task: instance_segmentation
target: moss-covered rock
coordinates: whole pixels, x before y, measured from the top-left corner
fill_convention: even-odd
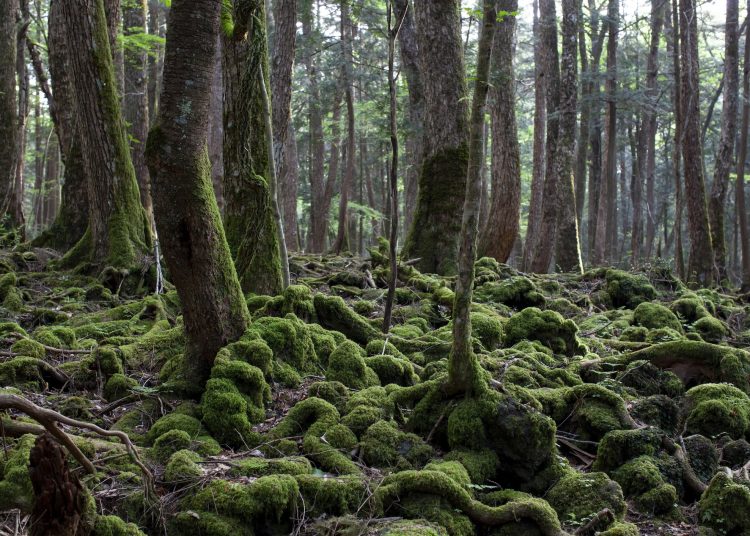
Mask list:
[[[351,341],[345,341],[336,348],[331,354],[328,361],[328,367],[326,371],[326,379],[329,381],[338,381],[350,388],[357,389],[362,389],[370,386],[379,385],[380,382],[376,373],[370,368],[367,365],[364,358],[364,352],[361,347]]]
[[[158,437],[171,430],[180,430],[186,432],[189,438],[194,438],[201,434],[202,428],[200,421],[194,417],[183,413],[173,412],[158,419],[150,428],[146,436],[146,440],[151,446]]]
[[[506,324],[503,341],[506,346],[511,346],[523,340],[535,340],[540,342],[556,353],[571,356],[584,353],[584,348],[576,336],[578,329],[573,320],[565,320],[560,314],[553,311],[542,311],[537,308],[532,307],[525,309],[511,317]]]
[[[743,439],[739,439],[734,441],[730,441],[722,447],[721,464],[729,467],[733,469],[737,469],[744,466],[746,463],[750,462],[750,443]]]
[[[475,300],[481,303],[492,303],[505,304],[517,308],[521,308],[539,306],[544,303],[544,298],[538,290],[536,286],[528,277],[522,276],[513,276],[501,281],[493,281],[487,282],[476,288],[474,296]]]
[[[256,411],[250,413],[246,399],[229,379],[212,378],[207,382],[201,403],[204,424],[213,437],[221,443],[231,446],[246,446],[258,443],[258,437],[252,431],[249,418],[250,415],[256,415]]]
[[[633,314],[634,320],[636,324],[649,329],[670,328],[679,333],[683,331],[682,325],[674,313],[666,307],[658,303],[648,302],[643,302],[636,307]]]
[[[674,486],[665,482],[654,458],[644,455],[627,462],[611,473],[613,479],[619,483],[627,497],[634,497],[636,506],[640,512],[651,514],[663,514],[672,510],[677,501],[677,492]]]
[[[378,331],[363,317],[355,312],[346,305],[342,298],[336,297],[326,296],[322,294],[316,294],[313,299],[315,310],[317,314],[319,323],[328,329],[338,331],[342,333],[348,338],[360,344],[365,344],[372,339],[378,337]]]
[[[750,488],[746,485],[735,483],[725,473],[720,472],[713,479],[701,498],[699,504],[699,521],[701,525],[717,530],[721,534],[747,534],[750,530]]]
[[[190,450],[180,450],[175,452],[170,456],[165,468],[164,475],[164,481],[174,484],[182,484],[190,482],[201,477],[204,473],[202,468],[197,462],[201,461],[200,455]]]
[[[166,463],[173,454],[181,450],[188,449],[191,444],[191,438],[187,433],[181,430],[174,429],[166,432],[157,438],[154,442],[151,453],[155,459],[162,463]]]
[[[750,398],[738,388],[728,384],[705,384],[694,387],[685,394],[689,404],[689,414],[687,420],[686,427],[689,432],[711,437],[726,433],[735,439],[743,437],[750,426]]]
[[[127,395],[133,387],[137,386],[138,384],[135,380],[124,375],[125,374],[116,373],[109,377],[103,389],[103,396],[106,400],[111,401],[119,400]]]
[[[605,271],[606,289],[614,307],[625,307],[631,309],[637,307],[640,303],[652,301],[656,296],[656,291],[645,276],[639,274],[635,275],[619,270],[613,269],[609,269]]]
[[[400,432],[394,423],[381,420],[369,426],[363,435],[360,443],[362,459],[369,465],[383,468],[396,467],[402,469],[422,467],[433,456],[433,450],[418,435]]]
[[[721,343],[728,334],[728,330],[724,323],[717,319],[711,316],[704,316],[696,321],[692,326],[695,331],[699,334],[703,340],[713,343]]]
[[[117,516],[113,515],[104,515],[100,516],[96,516],[91,536],[145,536],[145,533],[140,530],[134,523],[129,523]]]
[[[562,521],[580,521],[598,513],[605,508],[609,509],[618,519],[622,519],[627,508],[620,485],[608,477],[605,473],[597,472],[584,474],[575,472],[564,477],[550,489],[545,498],[555,510]]]

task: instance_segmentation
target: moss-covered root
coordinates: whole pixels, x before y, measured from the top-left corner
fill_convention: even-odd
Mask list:
[[[543,499],[527,498],[509,502],[501,506],[489,506],[473,499],[467,490],[441,471],[424,470],[426,471],[404,471],[388,476],[375,493],[376,506],[385,512],[399,502],[400,498],[416,493],[436,495],[448,501],[453,508],[460,510],[476,524],[493,527],[516,523],[526,520],[534,523],[544,536],[556,536],[564,534],[555,512]]]
[[[360,344],[367,344],[370,340],[379,336],[378,330],[367,322],[365,318],[358,314],[348,307],[341,297],[335,296],[328,296],[321,294],[315,294],[313,301],[319,323],[328,329],[338,331],[342,333],[352,340]]]

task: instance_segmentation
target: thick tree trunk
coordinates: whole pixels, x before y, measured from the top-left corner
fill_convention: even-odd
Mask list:
[[[681,78],[680,83],[682,114],[684,121],[683,144],[682,148],[685,174],[685,190],[687,202],[690,240],[691,244],[688,265],[688,279],[707,285],[711,283],[714,272],[714,257],[707,209],[702,157],[702,146],[700,138],[699,83],[697,16],[695,0],[680,0],[679,24],[681,47]]]
[[[16,85],[16,60],[17,54],[16,19],[19,8],[18,0],[4,0],[0,5],[0,137],[3,141],[0,145],[0,186],[1,216],[8,212],[15,185],[15,180],[18,139],[18,115]]]
[[[616,231],[616,217],[615,208],[616,192],[617,108],[616,99],[617,77],[617,37],[619,22],[619,11],[618,0],[609,0],[607,20],[608,32],[607,56],[606,95],[606,105],[604,151],[597,209],[597,217],[593,259],[594,265],[612,261],[612,249],[614,245],[611,241],[612,236]]]
[[[485,107],[489,86],[489,74],[494,35],[497,24],[497,3],[493,0],[484,0],[483,11],[484,15],[477,50],[477,69],[471,110],[469,152],[465,197],[458,262],[458,276],[456,282],[452,321],[453,342],[448,365],[448,379],[443,389],[450,395],[465,393],[469,395],[482,390],[481,382],[483,378],[472,347],[471,336],[472,330],[470,314],[474,282],[479,210],[481,199],[481,179],[480,174],[485,117]]]
[[[583,272],[583,268],[581,255],[574,179],[574,158],[576,138],[576,124],[578,81],[578,41],[577,43],[580,13],[579,0],[563,0],[562,42],[560,98],[560,113],[559,138],[555,161],[556,172],[559,182],[558,191],[556,256],[556,264],[563,271]]]
[[[86,231],[89,219],[88,183],[81,146],[79,127],[80,120],[75,107],[75,89],[71,78],[69,52],[66,36],[66,28],[62,13],[62,0],[51,0],[49,14],[49,66],[56,113],[53,117],[57,119],[56,129],[60,146],[61,159],[64,165],[64,173],[59,210],[52,226],[34,240],[32,244],[38,247],[49,247],[62,251],[67,251],[79,241]]]
[[[224,90],[224,192],[225,204],[224,223],[229,244],[243,291],[276,296],[282,289],[282,276],[278,235],[274,214],[272,179],[272,146],[266,141],[264,117],[265,112],[261,82],[268,87],[268,59],[265,6],[262,0],[243,2],[237,0],[225,15],[223,48]],[[225,20],[234,18],[233,25]]]
[[[271,72],[271,89],[273,109],[274,150],[278,169],[279,191],[279,200],[282,210],[286,243],[288,248],[295,251],[299,249],[299,239],[297,235],[297,214],[296,210],[298,173],[296,142],[291,117],[292,74],[296,45],[297,0],[274,0],[274,42]]]
[[[214,191],[219,209],[222,214],[224,207],[223,184],[224,169],[223,156],[223,95],[222,48],[221,40],[219,37],[214,68],[210,101],[208,143],[209,157],[211,165],[211,174]]]
[[[353,30],[349,10],[349,0],[341,0],[341,30],[343,79],[345,99],[347,111],[347,131],[346,164],[344,173],[341,182],[338,217],[338,227],[336,239],[332,247],[333,251],[338,255],[342,250],[349,251],[351,247],[349,239],[348,226],[348,198],[351,190],[354,186],[355,174],[355,120],[353,86],[353,63],[352,48]]]
[[[212,188],[206,144],[210,95],[218,34],[221,4],[220,0],[173,0],[169,18],[169,25],[165,56],[164,79],[157,122],[148,137],[147,154],[152,181],[155,218],[167,266],[181,301],[187,340],[185,358],[186,386],[199,393],[209,375],[217,350],[242,335],[249,322],[249,315],[227,243]],[[190,103],[190,117],[185,116],[185,102]]]
[[[546,166],[545,155],[545,143],[547,116],[546,101],[546,88],[547,80],[543,65],[538,10],[538,0],[533,1],[533,24],[534,46],[535,79],[534,90],[535,101],[533,125],[533,162],[531,192],[527,225],[526,240],[523,253],[523,270],[530,270],[540,228],[542,212],[544,180]]]
[[[20,16],[18,20],[16,36],[16,74],[18,82],[18,109],[16,126],[17,130],[16,137],[15,180],[12,192],[9,199],[7,212],[10,217],[10,223],[18,229],[21,240],[25,239],[25,219],[23,211],[25,158],[27,138],[27,131],[26,126],[29,113],[29,93],[30,89],[28,69],[25,56],[25,52],[27,44],[27,33],[30,22],[30,15],[28,7],[28,0],[20,0]]]
[[[712,243],[720,282],[727,278],[725,230],[725,207],[730,171],[732,165],[736,139],[739,81],[739,0],[727,0],[725,36],[724,75],[725,79],[721,125],[721,136],[715,162],[714,178],[709,201],[709,217]]]
[[[148,86],[149,118],[152,123],[155,121],[158,109],[158,101],[161,90],[161,79],[163,63],[163,46],[157,46],[148,57]],[[149,34],[164,37],[163,29],[164,8],[161,0],[148,0],[148,30]]]
[[[592,35],[597,35],[594,30],[598,29],[599,33],[596,39],[592,39],[590,86],[591,114],[588,143],[590,147],[590,154],[588,166],[588,189],[587,194],[588,200],[586,224],[587,235],[586,240],[589,262],[593,263],[595,256],[595,240],[598,221],[598,211],[601,185],[602,169],[602,124],[601,99],[600,61],[608,28],[607,24],[599,24],[600,19],[594,0],[589,0],[589,10],[591,14]]]
[[[456,0],[446,0],[439,2],[415,2],[415,16],[425,99],[424,138],[424,157],[421,167],[419,183],[419,195],[413,222],[402,253],[405,258],[420,260],[415,264],[420,271],[454,275],[458,269],[458,253],[468,160],[468,120],[463,46],[460,30],[460,2]]]
[[[139,189],[142,204],[151,220],[152,207],[148,169],[145,159],[145,145],[149,127],[148,91],[147,74],[147,50],[140,48],[129,47],[125,54],[124,85],[124,117],[129,129],[131,154]],[[123,3],[123,23],[125,36],[146,32],[147,0],[129,0]]]
[[[505,16],[496,26],[492,55],[492,68],[490,76],[490,108],[492,132],[492,193],[487,213],[487,221],[479,238],[479,255],[490,256],[503,263],[507,261],[515,242],[519,227],[521,192],[520,150],[518,141],[515,102],[516,97],[515,86],[514,53],[516,26],[516,16]],[[497,7],[502,12],[515,13],[518,9],[518,0],[502,0]]]
[[[121,0],[104,0],[104,6],[107,24],[115,81],[119,97],[122,99],[124,94],[124,54],[123,43],[121,36],[123,33],[123,13],[121,5]],[[125,0],[129,2],[133,0]]]
[[[395,19],[401,22],[398,39],[401,63],[401,67],[407,82],[409,99],[408,122],[405,150],[408,160],[406,171],[403,176],[405,193],[404,198],[404,215],[402,227],[405,232],[411,228],[418,197],[419,171],[423,157],[424,89],[419,64],[419,50],[414,19],[413,7],[408,0],[394,0],[395,12]]]
[[[540,42],[543,71],[545,76],[547,119],[545,151],[545,174],[542,198],[541,221],[538,228],[538,235],[531,252],[531,272],[545,273],[549,270],[556,238],[557,226],[558,199],[560,183],[556,161],[559,138],[560,108],[560,92],[561,86],[557,31],[555,0],[540,0]]]
[[[140,265],[142,258],[151,249],[151,234],[148,219],[141,205],[135,172],[130,157],[128,144],[116,89],[103,2],[99,0],[66,0],[62,5],[62,15],[65,21],[68,50],[76,50],[69,56],[75,99],[75,109],[79,119],[81,147],[88,181],[88,194],[90,205],[89,227],[85,235],[67,255],[65,261],[69,264],[90,261],[95,268],[113,267],[117,269],[130,269]]]
[[[737,160],[735,193],[736,199],[736,209],[740,238],[740,246],[742,258],[742,291],[747,292],[750,288],[750,234],[748,227],[744,182],[747,155],[748,133],[750,126],[750,23],[746,27],[743,69],[743,99],[739,146]]]
[[[42,221],[43,227],[47,227],[53,222],[57,215],[60,202],[60,186],[59,182],[60,174],[60,149],[57,137],[53,135],[50,139],[46,153],[47,153],[45,171],[45,187],[44,185],[45,196]]]

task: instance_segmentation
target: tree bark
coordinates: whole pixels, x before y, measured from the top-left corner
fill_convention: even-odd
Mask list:
[[[223,62],[224,82],[224,192],[225,204],[224,223],[229,244],[243,291],[272,295],[280,293],[283,286],[277,225],[274,218],[272,174],[272,146],[266,141],[264,117],[265,111],[261,83],[268,87],[268,57],[265,7],[262,0],[241,1],[235,0],[224,16]]]
[[[16,19],[19,8],[19,0],[6,0],[0,3],[0,139],[4,140],[0,145],[0,200],[2,204],[1,216],[7,213],[15,187],[16,162],[18,157],[17,149],[18,143],[18,115],[16,85],[16,60],[17,54]]]
[[[123,42],[121,38],[123,31],[123,13],[121,5],[121,0],[104,0],[104,5],[111,52],[116,86],[119,97],[122,99],[124,94],[124,53]]]
[[[711,237],[720,283],[727,277],[725,229],[725,208],[730,170],[732,166],[736,139],[739,83],[739,0],[727,0],[725,36],[724,75],[725,80],[722,112],[721,135],[716,157],[713,183],[709,200],[709,221],[712,235]]]
[[[683,124],[680,84],[680,57],[679,20],[677,0],[672,0],[672,16],[666,18],[667,47],[672,57],[674,75],[673,94],[675,123],[672,160],[673,168],[675,195],[674,245],[675,267],[676,274],[681,278],[685,278],[685,272],[682,237],[682,226],[683,204],[681,167],[682,160]]]
[[[129,149],[116,88],[103,2],[99,0],[69,0],[62,3],[62,15],[65,20],[67,47],[77,52],[69,56],[75,100],[75,109],[80,122],[79,134],[88,183],[90,210],[89,226],[84,236],[66,255],[64,263],[74,264],[89,261],[95,270],[109,266],[119,269],[130,269],[140,266],[142,258],[151,249],[151,234],[148,219],[141,205],[135,172],[130,158]]]
[[[185,356],[186,387],[199,393],[209,375],[217,350],[242,335],[249,322],[249,315],[227,243],[213,192],[206,145],[209,105],[215,55],[219,31],[220,0],[173,0],[169,21],[160,109],[155,125],[148,137],[147,154],[151,177],[155,219],[170,276],[177,289],[182,305],[187,342]],[[185,103],[190,103],[187,117]]]
[[[421,69],[425,96],[424,150],[419,182],[419,195],[413,222],[402,252],[403,257],[420,260],[415,265],[420,271],[437,273],[445,275],[458,273],[458,255],[468,160],[468,120],[463,45],[461,38],[460,5],[459,0],[446,0],[439,2],[416,2],[415,12]]]
[[[129,129],[131,155],[139,188],[141,202],[151,220],[153,208],[152,207],[148,169],[145,159],[145,145],[150,122],[148,103],[147,62],[148,54],[146,49],[131,46],[125,53],[124,64],[124,117]],[[123,3],[123,23],[125,35],[142,34],[147,33],[147,5],[146,0],[129,0]]]
[[[44,227],[49,226],[55,219],[57,215],[60,203],[60,186],[59,182],[60,174],[60,149],[58,140],[55,134],[50,139],[47,148],[47,154],[45,170],[45,187],[44,185],[45,196],[42,222]]]
[[[26,126],[29,113],[29,74],[25,57],[25,52],[27,41],[27,33],[30,22],[30,15],[28,7],[28,0],[20,0],[20,15],[17,20],[16,42],[16,74],[18,82],[18,109],[16,126],[17,130],[16,137],[15,180],[12,192],[9,199],[7,212],[10,217],[10,224],[17,229],[21,240],[25,240],[25,220],[23,212],[25,158],[27,131]]]
[[[220,212],[223,214],[224,205],[223,184],[224,169],[223,156],[223,91],[222,46],[221,39],[218,40],[210,102],[208,143],[209,157],[211,164],[211,174],[214,191]]]
[[[694,0],[680,0],[679,24],[681,47],[681,78],[680,83],[682,114],[684,121],[683,143],[682,147],[685,177],[685,191],[687,200],[690,241],[690,254],[688,264],[688,279],[706,285],[711,283],[714,272],[714,258],[706,200],[706,195],[703,172],[702,147],[700,135],[698,39],[696,6]]]
[[[149,117],[152,124],[157,116],[158,100],[161,89],[161,78],[163,63],[163,46],[157,46],[148,57],[148,85]],[[149,34],[156,36],[164,36],[162,28],[163,27],[164,9],[161,0],[148,0],[148,8],[149,14],[148,29]]]
[[[742,291],[747,292],[750,288],[750,233],[748,229],[744,183],[747,156],[748,134],[750,123],[750,23],[746,25],[742,88],[743,92],[741,126],[737,160],[735,193],[736,199],[736,209],[740,238],[740,246],[742,258]]]
[[[518,140],[515,108],[516,102],[514,59],[515,51],[516,16],[504,16],[496,26],[492,55],[492,68],[490,74],[490,108],[492,135],[492,192],[487,214],[487,221],[479,237],[479,251],[481,256],[490,256],[503,263],[507,261],[514,245],[519,227],[521,192],[520,150]],[[498,8],[501,12],[514,13],[518,10],[518,0],[500,0]]]

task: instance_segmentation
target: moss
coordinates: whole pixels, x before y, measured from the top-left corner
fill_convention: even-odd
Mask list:
[[[473,484],[482,484],[494,477],[497,471],[499,460],[497,454],[493,451],[489,449],[485,449],[477,451],[461,449],[453,449],[444,456],[445,461],[458,461],[464,466]]]
[[[640,326],[630,326],[623,330],[619,338],[621,341],[632,342],[645,342],[649,331],[647,328]]]
[[[369,494],[366,481],[357,476],[351,476],[325,477],[313,474],[295,475],[308,515],[315,517],[324,514],[328,516],[335,515],[341,515],[357,511],[364,502]]]
[[[368,465],[385,468],[389,467],[410,468],[423,466],[432,457],[432,449],[419,436],[399,431],[395,423],[379,420],[367,428],[362,437],[360,445],[362,458]]]
[[[312,465],[305,457],[297,456],[296,457],[274,458],[269,459],[257,457],[237,460],[232,460],[232,467],[228,473],[232,476],[256,477],[279,474],[283,474],[295,476],[300,475],[304,475],[312,473]]]
[[[673,399],[665,395],[653,395],[641,399],[635,400],[632,405],[630,412],[634,418],[648,425],[660,428],[669,433],[675,432],[678,423],[679,413],[679,408]]]
[[[124,373],[124,370],[121,358],[117,351],[113,348],[105,347],[98,347],[95,352],[94,357],[101,373],[106,377],[108,377],[114,374],[120,374]]]
[[[502,341],[503,329],[502,325],[498,316],[494,315],[476,312],[470,314],[472,330],[472,337],[478,338],[484,348],[491,351],[497,348]]]
[[[164,471],[164,480],[170,483],[177,484],[190,482],[202,476],[204,472],[197,462],[201,461],[201,456],[190,450],[180,450],[171,455]]]
[[[68,417],[75,419],[80,419],[89,420],[93,418],[91,411],[92,407],[92,402],[87,398],[79,396],[73,396],[61,400],[58,406],[60,413]]]
[[[719,466],[719,453],[710,440],[705,437],[698,435],[692,435],[684,438],[683,443],[690,465],[699,479],[706,483],[708,483],[717,471]]]
[[[145,533],[140,530],[136,524],[128,523],[119,517],[114,515],[101,515],[96,517],[93,529],[90,536],[145,536]]]
[[[341,333],[327,330],[318,324],[309,324],[308,329],[317,357],[321,364],[326,365],[330,355],[338,345],[345,341],[346,337]]]
[[[5,385],[26,386],[33,389],[36,389],[44,385],[39,366],[39,361],[37,358],[25,357],[17,357],[5,362],[0,363],[0,384]]]
[[[387,523],[378,533],[382,536],[448,536],[444,528],[424,520],[402,520]]]
[[[251,340],[259,336],[266,342],[273,352],[275,358],[287,363],[299,371],[315,370],[314,366],[317,360],[314,346],[306,325],[292,314],[288,314],[285,318],[263,317],[254,321],[242,339]]]
[[[2,302],[2,306],[9,311],[16,312],[22,311],[24,304],[24,299],[23,295],[20,290],[16,287],[10,287],[7,292],[5,297]]]
[[[636,307],[633,314],[634,322],[639,325],[649,329],[669,328],[681,333],[683,330],[682,326],[675,314],[666,307],[658,303],[647,302],[643,302]]]
[[[579,521],[592,516],[607,508],[619,519],[623,518],[627,508],[620,485],[613,481],[605,473],[597,472],[584,474],[575,472],[561,479],[550,489],[545,498],[556,511],[560,519],[570,521]]]
[[[110,376],[105,385],[103,391],[103,398],[109,401],[114,401],[124,397],[129,393],[130,389],[138,385],[138,383],[133,379],[121,374],[117,373]]]
[[[180,450],[187,449],[191,444],[191,437],[184,431],[175,429],[166,432],[157,438],[154,442],[151,453],[154,458],[162,463],[166,463],[172,454]]]
[[[615,307],[625,307],[631,309],[637,307],[640,303],[651,301],[656,297],[656,291],[645,276],[641,275],[635,275],[619,270],[609,269],[605,272],[606,286],[606,291]]]
[[[147,444],[153,444],[156,439],[165,433],[171,430],[180,430],[186,432],[189,438],[194,438],[201,434],[202,428],[200,421],[194,417],[181,413],[173,412],[158,419],[149,430],[146,436]]]
[[[599,536],[640,536],[640,532],[637,525],[632,523],[622,522],[615,522],[608,528],[606,530],[599,533]]]
[[[372,339],[378,337],[378,332],[366,319],[349,308],[341,297],[326,296],[322,294],[315,294],[313,301],[319,323],[329,330],[333,330],[341,332],[348,338],[360,344],[366,344]]]
[[[11,351],[15,354],[23,356],[33,357],[39,359],[44,359],[46,355],[46,351],[43,345],[38,342],[31,339],[20,339],[11,346]]]
[[[0,300],[4,300],[8,293],[10,289],[16,286],[17,282],[17,278],[15,272],[9,272],[0,276]]]
[[[713,479],[701,498],[699,504],[699,521],[702,526],[712,528],[723,534],[747,534],[750,530],[750,488],[744,485],[733,482],[725,473],[720,472]]]
[[[656,453],[661,443],[661,438],[658,432],[652,429],[639,429],[635,430],[618,430],[607,433],[598,445],[596,459],[592,468],[596,471],[602,471],[609,472],[621,466],[627,461],[642,455],[651,456]]]
[[[313,295],[311,289],[303,285],[297,284],[295,285],[289,285],[283,292],[283,304],[281,312],[284,315],[292,313],[305,322],[316,322],[316,317],[315,308],[313,302]]]
[[[705,341],[713,343],[720,343],[728,334],[728,330],[724,323],[717,319],[711,316],[704,316],[696,321],[692,326],[701,337]]]
[[[243,361],[229,361],[225,359],[217,359],[211,370],[211,378],[229,380],[246,399],[248,416],[254,423],[263,419],[265,415],[264,406],[266,401],[270,401],[271,395],[270,388],[266,382],[262,371],[258,368]]]
[[[711,437],[726,433],[735,439],[743,437],[750,426],[750,398],[743,392],[730,384],[705,384],[694,387],[686,393],[690,409],[686,425],[687,431]]]
[[[512,276],[502,281],[496,282],[487,282],[476,288],[474,295],[475,301],[482,303],[498,303],[517,308],[522,308],[543,305],[544,299],[533,282],[528,278],[524,276]]]
[[[348,389],[342,382],[335,381],[314,382],[309,388],[308,395],[322,399],[331,404],[340,412],[344,410],[346,402],[349,400],[350,394]]]
[[[676,489],[672,485],[665,483],[655,459],[648,455],[638,457],[627,462],[613,472],[611,477],[620,484],[627,497],[635,497],[636,505],[639,510],[645,513],[663,514],[671,510],[678,499]]]
[[[351,451],[357,443],[357,437],[349,428],[341,424],[337,424],[327,429],[321,438],[321,440],[328,444],[333,448],[343,452]]]
[[[722,449],[721,463],[733,469],[737,469],[744,466],[750,459],[750,443],[743,439],[727,442]]]
[[[706,308],[703,300],[694,294],[687,294],[671,303],[670,307],[672,311],[687,322],[689,323],[693,323],[699,319],[705,317],[710,316],[709,312]]]
[[[674,398],[682,395],[684,391],[683,385],[679,378],[671,371],[664,371],[646,360],[640,360],[629,363],[623,372],[617,376],[617,381],[628,387],[635,389],[638,393],[645,396],[656,395],[664,395],[671,398]]]
[[[415,375],[412,364],[408,360],[402,359],[388,355],[377,355],[365,359],[366,365],[376,373],[382,385],[395,384],[403,386],[408,386],[412,385],[418,381],[418,377]]]
[[[5,510],[17,508],[24,512],[30,512],[33,505],[34,494],[28,468],[30,452],[35,443],[36,437],[28,434],[18,439],[14,448],[2,462],[2,479],[0,483],[0,509]]]
[[[505,327],[504,341],[505,346],[511,346],[518,342],[525,340],[536,340],[553,350],[553,352],[570,356],[584,353],[584,348],[576,337],[577,327],[573,321],[564,319],[560,314],[553,311],[543,311],[533,308],[527,308],[511,317]]]
[[[188,536],[254,536],[254,532],[251,526],[240,520],[224,516],[210,512],[189,510],[189,511],[180,512],[170,520],[168,533],[171,535]]]
[[[202,398],[201,406],[203,414],[203,421],[206,427],[215,439],[221,443],[231,446],[243,446],[257,443],[258,439],[251,429],[248,412],[247,401],[232,382],[226,379],[212,378],[207,382],[205,391]]]
[[[350,341],[345,341],[336,348],[329,358],[328,367],[326,371],[326,379],[329,381],[338,381],[350,388],[359,389],[380,384],[377,374],[367,366],[363,356],[364,352],[358,345]]]

